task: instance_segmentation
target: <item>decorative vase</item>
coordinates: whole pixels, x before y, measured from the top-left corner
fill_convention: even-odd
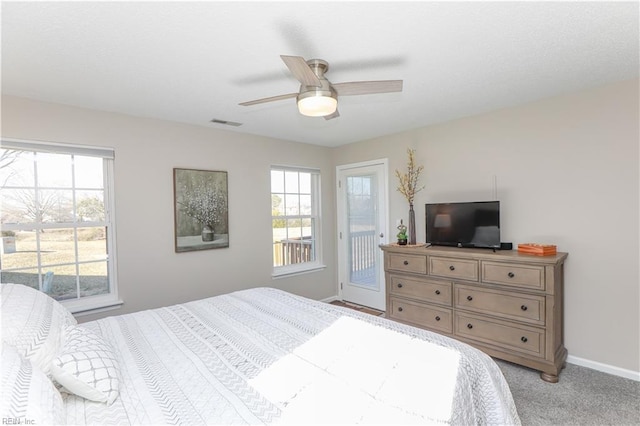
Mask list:
[[[407,239],[398,239],[398,245],[407,245]]]
[[[412,245],[416,245],[416,235],[415,214],[413,204],[410,204],[409,215],[409,233],[410,231],[409,240],[409,244]]]
[[[202,236],[202,241],[205,242],[210,242],[214,240],[214,231],[209,225],[205,225],[203,228],[201,236]]]

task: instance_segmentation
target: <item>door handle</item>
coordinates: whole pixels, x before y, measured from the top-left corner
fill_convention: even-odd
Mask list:
[[[380,233],[379,236],[380,238],[384,238],[384,234],[382,233]]]

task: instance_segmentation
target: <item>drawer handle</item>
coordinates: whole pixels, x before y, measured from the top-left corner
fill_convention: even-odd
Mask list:
[[[450,265],[449,268],[451,271],[454,271],[455,269],[456,268],[452,265]]]
[[[403,286],[403,284],[402,283],[398,283],[397,286],[398,288],[402,288]]]
[[[409,263],[406,259],[403,263],[405,266],[409,264]]]
[[[521,341],[525,343],[528,341],[527,337],[523,336],[522,338],[521,336]]]
[[[522,311],[527,311],[528,307],[525,305],[521,305],[521,307],[520,307]]]
[[[473,299],[473,297],[469,295],[469,297],[468,295],[466,299],[469,301],[472,301]]]
[[[510,272],[507,274],[509,278],[514,278],[515,276],[516,275],[512,272]]]
[[[436,316],[435,319],[436,321],[440,321],[442,319],[438,316]]]
[[[442,294],[441,293],[440,290],[435,290],[435,294],[438,295]]]
[[[402,307],[398,307],[398,311],[401,312],[403,311],[403,308]]]
[[[468,323],[467,326],[468,329],[472,329],[473,327],[474,326],[470,323]]]

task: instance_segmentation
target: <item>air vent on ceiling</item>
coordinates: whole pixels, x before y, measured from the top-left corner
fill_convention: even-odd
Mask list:
[[[242,123],[235,122],[224,120],[213,118],[215,119],[210,120],[212,123],[219,124],[227,125],[237,127],[242,125]]]

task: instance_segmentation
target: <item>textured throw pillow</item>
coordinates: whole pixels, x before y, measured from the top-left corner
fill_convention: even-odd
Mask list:
[[[53,378],[69,392],[93,401],[111,403],[115,400],[119,393],[118,364],[111,346],[101,337],[86,328],[80,327],[69,327],[66,334],[66,340],[61,352],[53,361],[51,368]]]
[[[30,360],[42,370],[45,374],[49,374],[50,364],[58,352],[64,339],[64,332],[67,326],[78,324],[76,320],[67,309],[58,302],[45,294],[28,286],[17,284],[1,284],[1,315],[2,341],[14,347],[24,357]]]
[[[2,398],[0,398],[0,417],[4,424],[15,424],[52,425],[65,424],[65,412],[61,396],[49,378],[29,360],[21,356],[16,349],[3,342],[1,353],[2,376],[1,381]]]

